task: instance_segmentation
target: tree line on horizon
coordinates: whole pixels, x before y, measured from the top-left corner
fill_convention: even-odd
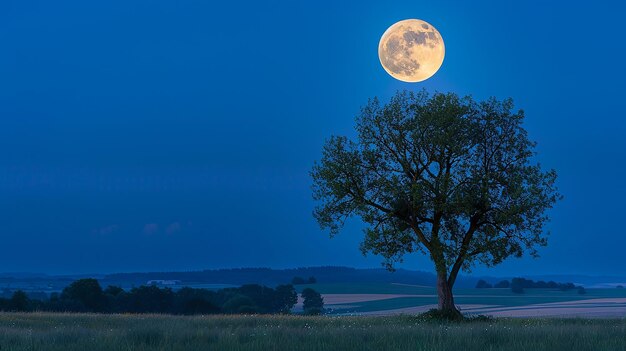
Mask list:
[[[153,285],[143,285],[127,291],[118,286],[108,286],[104,290],[96,279],[88,278],[74,281],[60,293],[52,293],[49,299],[32,299],[24,292],[17,289],[10,298],[0,298],[0,311],[28,312],[33,311],[68,312],[117,313],[154,313],[187,315],[206,314],[289,314],[297,302],[299,296],[292,284],[280,285],[273,288],[256,284],[249,284],[238,287],[213,290],[185,287],[175,291],[170,288],[163,288]],[[300,292],[303,299],[303,313],[312,315],[323,313],[323,298],[319,293],[309,287]]]
[[[557,289],[561,291],[565,291],[577,289],[579,294],[585,294],[587,290],[582,286],[578,286],[570,282],[566,283],[559,283],[552,281],[547,282],[543,281],[535,281],[518,277],[511,280],[502,280],[493,285],[482,279],[477,282],[476,288],[480,289],[501,288],[510,288],[513,293],[524,293],[524,289]]]

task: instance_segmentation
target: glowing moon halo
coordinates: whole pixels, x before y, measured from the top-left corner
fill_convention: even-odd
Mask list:
[[[435,74],[442,65],[445,54],[445,48],[442,36],[437,29],[427,22],[416,19],[406,19],[398,22],[389,27],[382,36],[379,43],[378,53],[381,64],[387,73],[399,80],[406,82],[418,82],[426,80]]]

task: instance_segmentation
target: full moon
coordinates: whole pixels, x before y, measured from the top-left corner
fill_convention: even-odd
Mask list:
[[[444,61],[445,51],[443,39],[439,31],[430,24],[424,21],[416,19],[407,19],[395,23],[385,31],[380,40],[378,50],[379,59],[383,67],[392,77],[405,82],[419,82],[428,79],[438,71]]]

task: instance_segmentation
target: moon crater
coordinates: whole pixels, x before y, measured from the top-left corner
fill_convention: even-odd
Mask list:
[[[407,82],[417,82],[425,80],[434,75],[441,66],[445,55],[445,47],[440,33],[431,25],[424,21],[415,19],[408,19],[396,23],[387,29],[380,40],[378,51],[380,61],[384,69],[394,78]]]

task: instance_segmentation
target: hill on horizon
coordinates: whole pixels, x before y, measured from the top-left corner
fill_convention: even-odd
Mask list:
[[[139,272],[104,274],[49,275],[38,273],[0,273],[0,289],[10,290],[21,289],[28,291],[52,292],[59,291],[76,279],[91,277],[99,280],[102,286],[115,285],[128,288],[147,284],[151,281],[170,281],[176,286],[185,286],[215,288],[248,284],[259,284],[269,286],[291,283],[296,276],[305,280],[313,276],[318,284],[360,284],[364,283],[377,284],[401,284],[425,286],[436,286],[436,275],[430,272],[416,270],[398,269],[392,272],[382,268],[356,268],[341,266],[320,266],[279,269],[253,267],[243,268],[211,269],[192,271],[148,272]],[[626,285],[626,278],[611,276],[566,275],[551,274],[553,275],[523,275],[526,279],[563,282],[570,282],[590,288],[597,287],[614,287],[619,284]],[[483,279],[493,284],[501,280],[511,280],[514,276],[484,276],[462,275],[458,278],[457,288],[474,288],[478,280]]]

